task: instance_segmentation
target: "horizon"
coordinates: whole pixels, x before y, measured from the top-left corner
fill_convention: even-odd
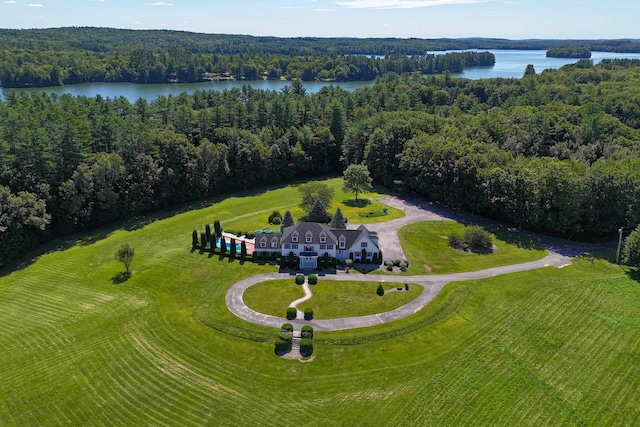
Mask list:
[[[239,1],[221,0],[213,3],[202,0],[171,0],[162,2],[150,0],[136,5],[124,0],[40,1],[5,0],[0,3],[0,29],[38,29],[68,27],[93,27],[138,30],[169,30],[208,34],[252,35],[257,37],[380,38],[458,39],[475,38],[526,40],[572,39],[583,40],[640,39],[640,33],[635,24],[635,17],[640,15],[640,3],[627,0],[618,1],[614,4],[592,0],[535,1],[529,0],[272,0],[258,2],[254,0]]]

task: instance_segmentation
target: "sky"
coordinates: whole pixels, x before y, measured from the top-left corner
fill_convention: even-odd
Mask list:
[[[640,15],[640,1],[636,0],[298,0],[75,0],[0,0],[0,28],[40,28],[78,26],[89,26],[136,29],[170,29],[204,33],[243,34],[288,37],[308,36],[321,37],[400,37],[435,38],[492,37],[514,39],[541,38],[578,38],[582,39],[615,38],[640,38],[640,26],[636,23]]]

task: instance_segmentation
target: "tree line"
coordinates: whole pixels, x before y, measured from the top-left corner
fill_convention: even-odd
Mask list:
[[[181,47],[173,47],[165,51],[149,47],[131,49],[127,47],[103,52],[72,50],[0,50],[0,83],[6,88],[56,86],[89,82],[165,83],[170,82],[190,83],[216,79],[255,80],[300,79],[304,81],[369,81],[387,73],[421,72],[427,74],[450,72],[462,72],[467,66],[492,65],[496,62],[494,55],[488,52],[449,53],[438,55],[431,54],[408,56],[403,54],[389,55],[385,57],[357,55],[327,55],[299,56],[257,53],[245,54],[193,53]]]
[[[399,191],[416,193],[453,207],[465,209],[521,227],[558,236],[589,240],[610,239],[620,225],[640,223],[640,109],[636,100],[640,85],[640,61],[621,60],[603,61],[598,67],[586,59],[576,64],[516,79],[465,80],[445,75],[388,74],[377,79],[376,85],[351,93],[329,86],[310,96],[299,79],[279,92],[256,90],[246,86],[221,92],[203,91],[131,103],[124,98],[112,99],[17,93],[10,93],[0,104],[0,256],[3,263],[53,237],[101,225],[187,201],[205,199],[266,184],[343,171],[349,164],[366,164],[375,182]]]
[[[546,53],[546,57],[561,58],[591,58],[591,50],[589,47],[576,45],[566,45],[560,46],[549,48]]]

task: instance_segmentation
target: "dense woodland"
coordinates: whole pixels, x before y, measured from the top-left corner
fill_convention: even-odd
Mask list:
[[[0,30],[0,85],[7,87],[39,87],[90,82],[125,82],[142,83],[195,82],[218,78],[233,78],[238,80],[287,79],[338,81],[358,81],[373,80],[387,73],[421,72],[425,74],[438,74],[446,71],[459,73],[467,66],[494,65],[495,59],[491,53],[481,52],[450,53],[434,55],[432,51],[475,49],[550,49],[551,54],[566,55],[581,51],[640,52],[640,40],[513,40],[476,38],[464,39],[423,39],[293,38],[257,37],[242,35],[224,35],[155,30],[126,30],[88,27],[21,30]],[[574,50],[567,50],[567,42]]]
[[[571,45],[566,45],[564,46],[559,46],[550,48],[546,53],[546,57],[563,58],[591,58],[591,50],[587,47],[583,46]]]
[[[209,91],[131,103],[124,98],[111,99],[16,93],[10,93],[0,107],[0,254],[3,263],[56,236],[101,225],[180,203],[214,197],[233,191],[342,171],[348,164],[365,162],[376,182],[395,190],[416,193],[453,207],[468,210],[524,228],[568,238],[590,240],[613,239],[619,226],[640,223],[640,60],[606,60],[595,67],[590,60],[518,79],[469,80],[418,74],[386,74],[373,86],[350,93],[330,86],[310,96],[298,79],[281,91],[258,91],[248,86],[223,92]]]

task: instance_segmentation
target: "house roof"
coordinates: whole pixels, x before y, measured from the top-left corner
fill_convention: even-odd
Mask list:
[[[303,222],[284,228],[280,242],[281,244],[296,243],[308,243],[305,238],[308,234],[312,236],[312,240],[309,244],[320,244],[320,235],[324,233],[326,236],[326,244],[337,244],[338,242],[337,238],[332,230],[328,227],[319,223]],[[298,237],[298,242],[292,242],[292,236],[297,233]]]

